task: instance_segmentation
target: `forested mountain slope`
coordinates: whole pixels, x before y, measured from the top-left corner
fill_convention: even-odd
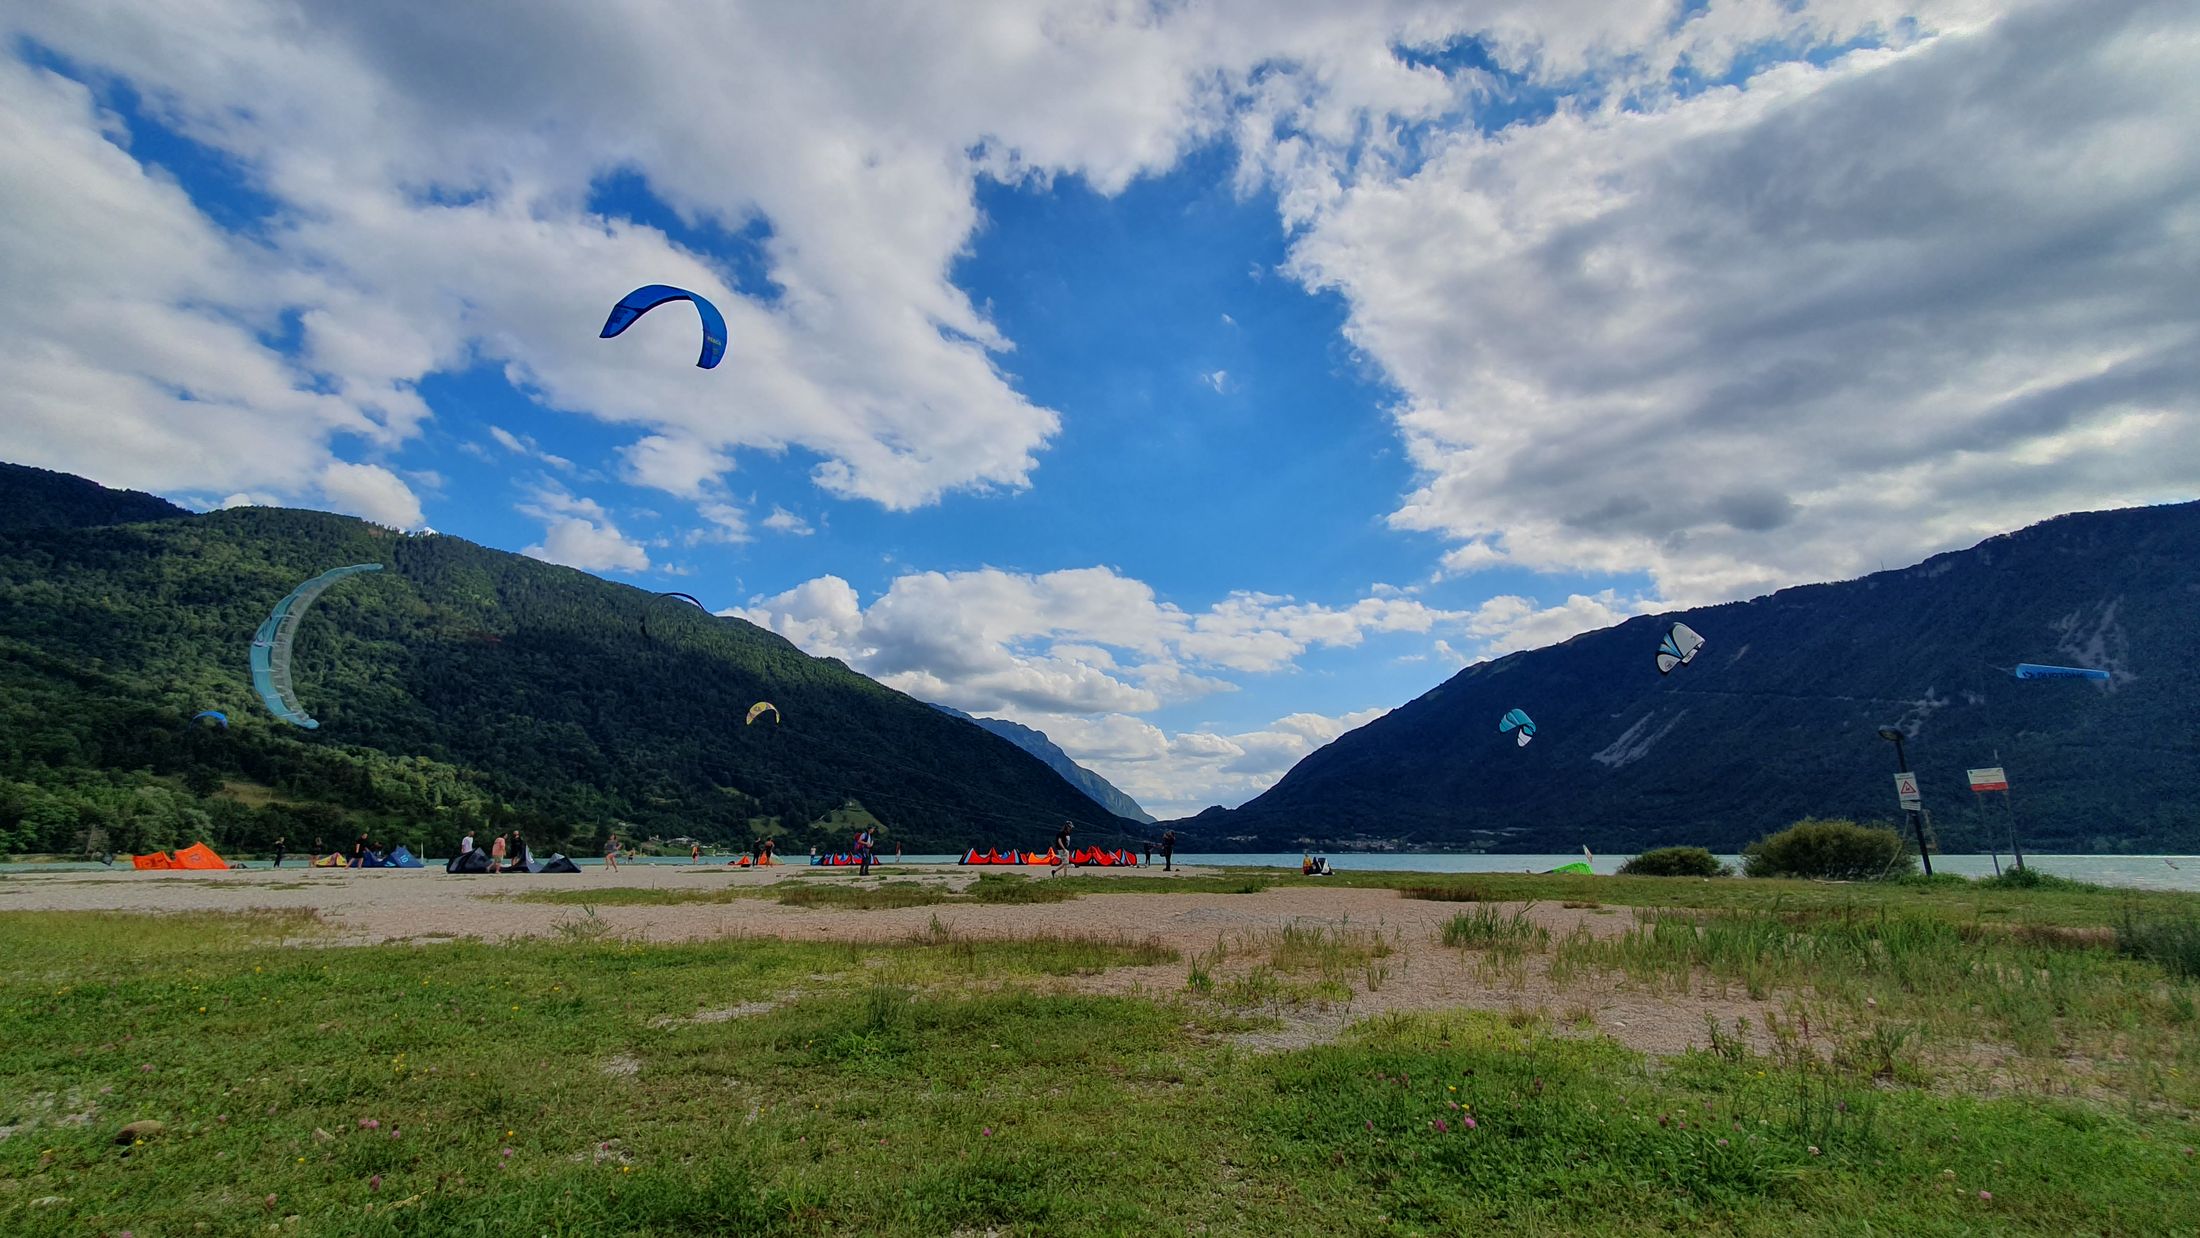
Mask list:
[[[806,827],[853,798],[885,823],[883,841],[915,852],[980,844],[1038,846],[1067,818],[1098,840],[1117,836],[1124,825],[1023,750],[738,619],[718,618],[638,589],[442,535],[406,536],[346,516],[253,507],[191,516],[163,502],[36,470],[0,465],[0,851],[73,851],[96,829],[121,851],[192,841],[256,848],[282,832],[295,850],[319,838],[331,848],[360,830],[439,855],[464,831],[522,827],[534,845],[593,846],[607,829],[739,843],[775,831],[784,851],[846,847],[845,830]],[[296,691],[323,728],[310,733],[274,722],[251,691],[245,660],[255,626],[292,586],[332,566],[365,562],[386,567],[334,587],[305,618],[296,647]],[[746,708],[768,698],[785,720],[743,726]],[[189,721],[204,708],[227,712],[229,728]]]
[[[2037,850],[2200,850],[2200,503],[2068,515],[1903,569],[1842,583],[1792,588],[1753,600],[1646,618],[1470,667],[1414,701],[1310,754],[1270,791],[1233,811],[1212,810],[1181,824],[1203,846],[1357,845],[1565,852],[1584,844],[1616,853],[1670,843],[1729,848],[1808,814],[1895,818],[1893,749],[1876,730],[1900,726],[1943,847],[1978,851],[2007,830],[1968,790],[1964,770],[1998,763],[2008,768],[2020,829]],[[1695,662],[1661,678],[1653,662],[1661,634],[1681,618],[1709,642]],[[2008,672],[2018,662],[2064,663],[2112,669],[2113,683],[2017,682]],[[1524,708],[1540,729],[1524,749],[1497,729],[1501,714]]]

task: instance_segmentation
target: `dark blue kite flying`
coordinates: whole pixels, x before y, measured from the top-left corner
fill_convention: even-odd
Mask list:
[[[703,344],[697,363],[698,367],[708,369],[716,367],[723,358],[728,335],[726,324],[719,310],[705,298],[693,292],[668,285],[654,284],[638,288],[628,294],[614,306],[600,334],[600,339],[617,337],[644,314],[669,301],[687,300],[695,305],[703,324]]]

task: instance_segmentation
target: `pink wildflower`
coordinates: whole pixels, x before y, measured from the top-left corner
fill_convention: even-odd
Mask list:
[[[989,1138],[993,1133],[990,1126],[982,1127],[982,1135]]]
[[[1721,1138],[1716,1141],[1718,1147],[1725,1147],[1729,1146],[1729,1142],[1726,1138]]]
[[[1981,1201],[1987,1202],[1991,1202],[1993,1198],[1992,1193],[1987,1190],[1980,1190],[1977,1195]]]
[[[1369,1132],[1373,1132],[1373,1125],[1371,1120],[1366,1120],[1364,1123],[1365,1129]]]
[[[1469,1130],[1473,1130],[1477,1128],[1478,1124],[1475,1118],[1469,1116],[1461,1118],[1462,1129]]]
[[[1440,1117],[1435,1120],[1435,1128],[1441,1133],[1448,1133],[1450,1128],[1446,1119]]]
[[[380,1174],[374,1174],[368,1181],[367,1186],[370,1192],[378,1191],[382,1180]]]
[[[505,1147],[501,1149],[501,1158],[508,1159],[514,1155],[514,1149],[510,1147]]]

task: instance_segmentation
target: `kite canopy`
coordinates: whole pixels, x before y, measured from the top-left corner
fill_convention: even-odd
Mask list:
[[[775,705],[769,702],[758,702],[749,709],[746,717],[745,724],[753,724],[761,714],[768,711],[772,714],[776,725],[781,721],[781,716]]]
[[[224,729],[228,728],[229,722],[225,714],[219,711],[208,710],[197,713],[193,716],[192,721],[211,720],[219,725]]]
[[[2112,677],[2110,672],[2104,670],[2025,663],[2014,667],[2014,677],[2020,680],[2031,680],[2071,678],[2098,681],[2108,681]]]
[[[331,586],[353,575],[383,570],[381,564],[371,563],[335,568],[310,579],[282,599],[257,631],[249,654],[253,685],[270,711],[280,720],[307,729],[317,729],[320,724],[303,709],[293,694],[290,675],[291,651],[296,629],[305,611]]]
[[[1594,871],[1587,862],[1575,861],[1557,867],[1551,870],[1547,870],[1547,875],[1594,875]]]
[[[700,600],[689,594],[681,592],[660,592],[657,596],[685,601],[698,609],[708,613],[708,609]]]
[[[1657,665],[1661,674],[1670,674],[1675,667],[1689,663],[1704,644],[1704,639],[1686,624],[1675,622],[1660,644],[1657,654]]]
[[[1515,732],[1517,746],[1525,747],[1537,732],[1535,724],[1524,711],[1516,708],[1508,711],[1501,719],[1499,728],[1501,732]]]
[[[694,304],[702,321],[703,344],[696,366],[707,369],[716,367],[723,358],[728,334],[726,324],[719,310],[705,298],[693,292],[668,285],[652,284],[635,289],[620,300],[610,312],[599,338],[615,338],[646,313],[670,301],[687,300]]]

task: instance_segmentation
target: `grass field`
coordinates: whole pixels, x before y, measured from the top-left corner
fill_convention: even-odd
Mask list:
[[[2176,934],[2200,903],[2066,890],[1818,889],[1782,883],[1566,880],[1563,889],[1476,875],[1483,902],[1533,895],[1643,907],[1618,935],[1539,936],[1510,909],[1465,902],[1433,941],[1403,942],[1376,926],[1297,926],[1188,957],[1155,942],[1062,936],[978,942],[941,928],[874,946],[747,939],[651,946],[611,939],[577,907],[556,937],[497,945],[320,946],[310,913],[149,916],[81,913],[0,914],[0,1233],[17,1234],[1367,1233],[2200,1233],[2198,982],[2178,972]],[[1689,1054],[1646,1058],[1539,1011],[1388,1014],[1360,1020],[1333,1041],[1256,1052],[1281,1003],[1372,990],[1414,948],[1537,959],[1561,982],[1597,977],[1650,990],[1748,988],[1787,1005],[1772,1029],[1715,1029]],[[1108,974],[1134,965],[1173,976],[1166,984],[1102,993]],[[1988,1045],[2017,1065],[1992,1071],[1961,1068]],[[162,1129],[118,1144],[117,1131],[142,1119]],[[2153,958],[2133,925],[2170,934]],[[1086,893],[1066,877],[1046,897]]]

